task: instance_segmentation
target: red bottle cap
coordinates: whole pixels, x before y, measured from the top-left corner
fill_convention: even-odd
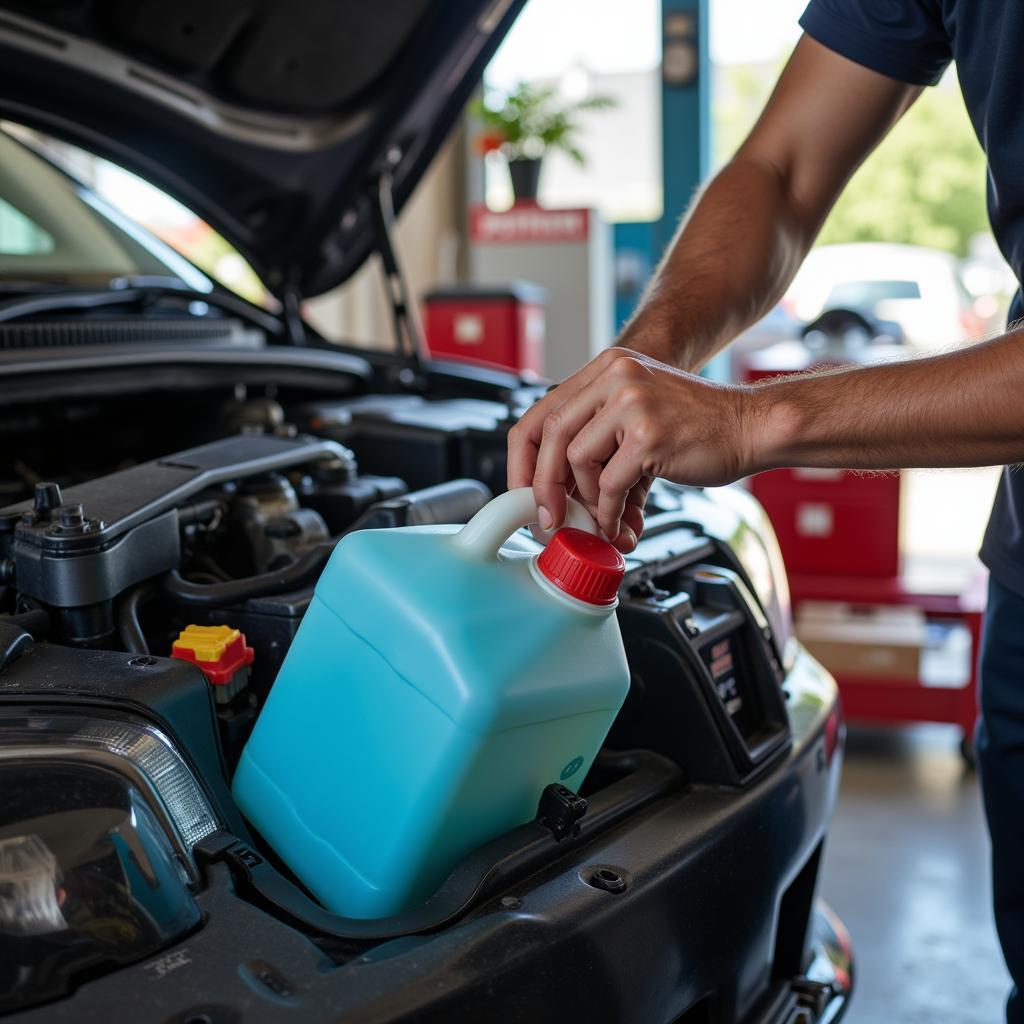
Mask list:
[[[568,595],[591,604],[608,606],[614,602],[625,571],[625,562],[621,553],[608,542],[582,530],[567,527],[556,531],[537,560],[537,566],[541,573],[557,587]]]

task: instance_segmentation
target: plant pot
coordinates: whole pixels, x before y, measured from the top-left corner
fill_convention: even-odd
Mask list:
[[[537,202],[538,190],[542,161],[538,158],[517,158],[509,160],[508,165],[515,202]]]

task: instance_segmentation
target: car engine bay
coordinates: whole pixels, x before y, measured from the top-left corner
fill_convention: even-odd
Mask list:
[[[33,452],[22,447],[0,485],[6,496],[21,498],[0,508],[0,621],[11,636],[18,629],[54,643],[85,649],[119,650],[142,657],[170,655],[174,640],[187,625],[229,622],[244,633],[255,654],[245,694],[217,695],[217,711],[229,768],[267,692],[310,598],[312,587],[338,539],[351,530],[466,522],[504,485],[504,444],[510,413],[501,403],[474,399],[428,401],[413,395],[383,395],[283,405],[272,397],[232,398],[204,418],[200,400],[188,407],[195,446],[157,456],[164,429],[157,396],[150,396],[146,410],[129,400],[113,416],[134,426],[135,444],[119,450],[113,466],[102,461],[109,406],[64,404],[56,426],[43,408],[33,415],[47,423]],[[659,594],[650,572],[636,593]],[[769,656],[779,677],[779,650]]]
[[[411,913],[377,921],[339,919],[319,906],[242,817],[229,794],[231,774],[310,600],[315,582],[339,538],[354,530],[466,522],[504,485],[506,434],[516,412],[499,400],[393,393],[313,400],[247,392],[240,385],[229,395],[164,393],[13,406],[0,421],[0,445],[8,454],[0,474],[0,772],[20,795],[0,818],[0,863],[19,869],[26,891],[0,903],[0,998],[7,1009],[44,1003],[124,964],[140,962],[181,937],[209,926],[216,877],[231,888],[215,897],[260,908],[290,934],[305,936],[336,964],[346,964],[385,941],[444,929],[527,875],[552,864],[682,786],[749,787],[787,756],[793,742],[785,679],[791,659],[769,551],[740,515],[699,492],[659,485],[651,494],[646,535],[628,561],[618,612],[632,678],[631,693],[578,799],[562,786],[544,790],[535,820],[493,841],[459,865],[435,896]],[[175,641],[198,626],[239,631],[244,662],[226,687],[178,653]],[[629,884],[622,872],[609,866],[586,875],[591,887],[616,894]],[[529,551],[541,548],[525,531],[509,543]],[[786,970],[801,971],[805,953],[801,943]],[[125,443],[108,444],[114,424]]]

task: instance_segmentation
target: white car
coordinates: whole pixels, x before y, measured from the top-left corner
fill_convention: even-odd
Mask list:
[[[852,308],[901,325],[907,342],[916,349],[940,349],[967,339],[981,337],[991,328],[985,313],[963,285],[959,261],[948,253],[916,246],[881,243],[852,243],[824,246],[811,250],[787,293],[786,301],[797,317],[808,322],[830,308]]]

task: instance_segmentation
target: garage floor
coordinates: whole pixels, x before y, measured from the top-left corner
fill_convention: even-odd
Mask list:
[[[976,775],[964,769],[957,750],[957,732],[945,726],[919,726],[902,730],[850,729],[840,801],[826,851],[822,893],[843,919],[853,936],[858,972],[855,995],[846,1024],[999,1024],[1009,981],[997,943],[989,902],[988,842]]]

